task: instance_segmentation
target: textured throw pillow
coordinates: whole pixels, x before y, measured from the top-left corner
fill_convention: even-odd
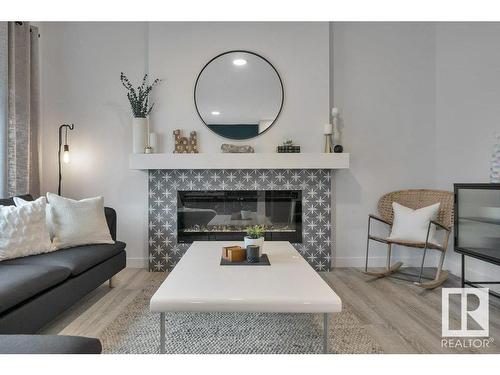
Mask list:
[[[32,255],[49,252],[55,250],[51,242],[48,229],[46,225],[46,200],[44,196],[34,201],[20,207],[12,206],[0,206],[0,261],[4,260]]]
[[[102,197],[89,198],[78,201],[72,199],[64,198],[52,193],[47,193],[50,209],[51,224],[53,232],[53,244],[58,249],[87,244],[109,244],[114,243],[111,237],[107,224],[104,211],[104,203]]]
[[[49,231],[49,233],[51,241],[52,241],[53,237],[52,221],[50,215],[50,205],[46,203],[46,224]],[[23,199],[19,197],[13,197],[14,202],[17,207],[19,207],[27,205],[33,202],[29,201]]]
[[[430,220],[436,220],[440,205],[440,203],[435,204],[415,210],[401,205],[395,202],[392,203],[394,216],[392,228],[390,236],[387,238],[394,240],[399,240],[413,242],[425,242],[427,234],[428,227]],[[432,225],[429,234],[429,242],[439,244],[435,238],[436,225]]]

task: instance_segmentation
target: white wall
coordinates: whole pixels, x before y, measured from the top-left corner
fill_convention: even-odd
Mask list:
[[[144,25],[139,23],[42,23],[41,28],[41,50],[42,70],[41,74],[42,100],[42,191],[57,192],[57,129],[61,123],[75,123],[75,129],[70,135],[71,164],[64,170],[63,194],[76,199],[103,194],[106,205],[116,208],[118,214],[118,237],[127,243],[127,255],[135,265],[142,265],[144,261],[147,230],[147,176],[128,169],[128,158],[131,142],[130,111],[119,80],[121,70],[138,78],[144,71]]]
[[[221,52],[233,49],[247,49],[261,54],[272,62],[283,78],[285,90],[284,108],[277,123],[263,136],[244,143],[253,145],[258,152],[273,152],[286,136],[299,141],[304,151],[319,152],[322,147],[322,124],[328,122],[329,94],[328,23],[152,23],[148,26],[144,23],[41,23],[42,74],[43,170],[42,191],[57,191],[57,128],[61,123],[74,122],[76,128],[70,135],[72,161],[64,173],[64,195],[78,198],[104,194],[106,204],[115,208],[118,213],[118,237],[126,242],[129,266],[143,266],[147,262],[147,173],[128,170],[128,157],[131,150],[131,116],[124,90],[119,81],[120,72],[124,71],[132,81],[139,81],[149,65],[151,76],[165,79],[154,91],[157,107],[151,119],[152,127],[163,136],[163,150],[170,153],[173,148],[172,130],[177,129],[198,130],[201,152],[219,152],[221,143],[228,141],[211,132],[201,121],[196,113],[193,100],[194,83],[199,72],[208,60]]]
[[[434,25],[423,23],[334,23],[332,32],[333,62],[333,92],[332,105],[339,108],[342,128],[342,140],[345,150],[351,153],[350,170],[336,172],[334,191],[336,195],[336,250],[334,264],[338,266],[364,266],[368,213],[376,213],[377,200],[386,192],[407,188],[433,188],[435,180],[435,128],[434,119],[435,111],[434,78],[435,66]],[[417,264],[415,251],[397,247],[394,253],[395,258],[413,258],[405,263]],[[382,258],[374,259],[374,264],[382,265],[386,247],[372,242],[373,256]]]
[[[240,143],[252,145],[257,152],[274,152],[277,145],[281,144],[284,137],[290,137],[298,142],[305,152],[320,152],[322,148],[322,124],[328,122],[329,104],[329,52],[328,23],[150,23],[150,71],[152,76],[164,78],[164,83],[159,86],[155,94],[159,99],[157,108],[151,117],[155,128],[165,141],[163,150],[170,153],[173,149],[173,140],[171,132],[175,129],[196,130],[199,134],[200,148],[201,152],[220,152],[221,143],[236,143],[212,133],[199,119],[194,106],[193,92],[196,79],[203,66],[212,58],[225,51],[239,49],[254,51],[265,57],[275,66],[282,78],[285,92],[283,109],[278,120],[263,136]]]
[[[498,46],[500,31],[500,23],[441,23],[437,25],[436,46],[436,187],[449,190],[453,190],[453,183],[462,182],[489,182],[489,164],[494,142],[494,131],[500,131],[500,50]],[[469,277],[476,280],[481,279],[500,280],[500,268],[470,259],[467,263]],[[460,257],[451,250],[446,263],[455,273],[459,273]]]
[[[57,186],[57,126],[65,121],[77,124],[71,138],[73,161],[65,173],[65,194],[77,198],[103,193],[107,204],[117,208],[119,237],[128,243],[128,254],[131,265],[143,265],[147,255],[147,179],[145,173],[127,169],[131,140],[129,107],[119,82],[119,72],[124,71],[136,81],[149,68],[152,76],[165,79],[155,92],[158,106],[152,117],[153,129],[163,135],[165,151],[170,152],[173,146],[171,132],[176,128],[199,131],[202,152],[218,152],[221,143],[227,141],[210,132],[197,117],[193,102],[193,89],[197,73],[211,57],[229,49],[249,49],[262,54],[274,64],[283,78],[285,89],[284,109],[277,123],[263,136],[247,142],[255,147],[257,152],[272,152],[284,137],[292,137],[308,152],[320,151],[322,147],[322,124],[327,122],[330,104],[340,108],[344,147],[352,156],[350,171],[336,172],[334,182],[336,251],[333,263],[338,266],[362,266],[364,260],[367,213],[375,212],[378,198],[387,191],[415,187],[452,189],[452,182],[487,182],[490,156],[500,99],[500,53],[495,43],[500,27],[496,24],[375,23],[333,23],[331,34],[327,23],[152,23],[148,26],[142,23],[43,23],[41,27],[42,64],[43,170],[42,189],[55,191]],[[395,256],[416,265],[421,254],[398,248]],[[446,266],[458,272],[457,257],[449,250]],[[473,272],[485,272],[484,266],[473,264]],[[374,255],[383,257],[382,248],[375,247]],[[330,44],[333,65],[329,67]]]
[[[331,34],[333,51],[332,104],[340,108],[343,128],[343,145],[352,154],[351,168],[347,171],[338,172],[335,180],[337,237],[335,265],[363,265],[366,234],[366,217],[369,212],[376,212],[376,202],[383,193],[404,188],[427,187],[453,190],[453,182],[489,182],[489,163],[494,141],[493,132],[500,129],[500,50],[496,47],[500,30],[500,23],[334,23]],[[500,268],[468,259],[468,275],[473,279],[499,280]],[[444,266],[458,275],[460,271],[460,257],[454,252],[451,240]],[[418,265],[422,253],[398,248],[395,257],[405,258],[406,263]],[[428,259],[428,265],[436,264],[436,256]],[[382,245],[376,255],[385,255]],[[374,261],[382,265],[383,257]]]

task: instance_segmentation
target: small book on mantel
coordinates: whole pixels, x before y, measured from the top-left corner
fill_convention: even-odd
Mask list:
[[[239,246],[225,246],[222,250],[222,258],[227,260],[231,262],[241,262],[245,260],[246,260],[246,249],[243,248]]]

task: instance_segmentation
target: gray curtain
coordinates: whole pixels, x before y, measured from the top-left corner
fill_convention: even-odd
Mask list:
[[[0,198],[8,196],[7,191],[7,129],[8,119],[7,115],[8,101],[8,52],[7,54],[8,46],[8,38],[7,34],[8,26],[8,22],[0,22]]]
[[[3,171],[0,175],[5,190],[2,195],[9,196],[30,193],[34,196],[38,196],[40,192],[39,181],[38,134],[40,115],[38,29],[25,22],[9,22],[7,26],[7,90],[8,94],[6,107],[7,111],[7,123],[0,133],[3,140],[0,144],[0,151],[4,153],[3,159],[4,165]],[[0,35],[0,48],[2,48],[2,39]]]

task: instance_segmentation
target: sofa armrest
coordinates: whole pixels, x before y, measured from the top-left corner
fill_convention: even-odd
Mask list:
[[[116,225],[117,217],[116,212],[113,208],[107,207],[105,207],[105,215],[108,227],[109,227],[110,232],[112,239],[116,241]]]

